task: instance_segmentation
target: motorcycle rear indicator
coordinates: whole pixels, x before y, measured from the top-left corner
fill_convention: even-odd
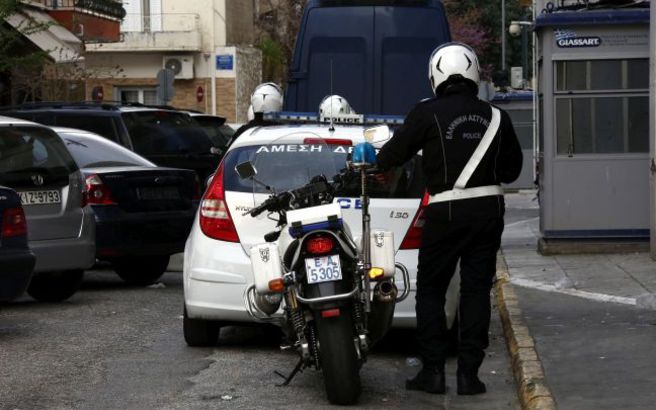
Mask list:
[[[334,249],[335,245],[335,241],[331,236],[325,235],[315,236],[305,241],[305,250],[309,253],[313,255],[321,255],[326,254],[330,252]]]
[[[279,279],[274,279],[270,281],[269,282],[269,290],[273,292],[280,293],[284,291],[285,287],[284,279],[282,278],[277,278]]]

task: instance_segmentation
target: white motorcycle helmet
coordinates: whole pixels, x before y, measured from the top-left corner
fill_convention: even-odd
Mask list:
[[[319,107],[319,113],[320,117],[327,117],[336,116],[344,114],[355,114],[355,112],[345,98],[338,95],[331,95],[324,98],[321,103]]]
[[[477,89],[480,83],[480,68],[477,56],[474,50],[466,44],[455,42],[450,42],[442,45],[435,49],[432,54],[429,61],[429,77],[433,91],[437,94],[447,85],[448,81],[454,77],[463,78],[474,83]]]
[[[277,112],[282,110],[283,102],[283,98],[282,89],[277,84],[269,82],[258,85],[251,96],[251,106],[254,113],[267,112]]]

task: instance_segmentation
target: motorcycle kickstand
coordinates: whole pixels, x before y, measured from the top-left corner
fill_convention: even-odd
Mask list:
[[[297,374],[303,370],[304,366],[304,360],[301,358],[298,363],[289,375],[287,376],[276,370],[274,373],[284,379],[285,379],[283,383],[279,384],[275,385],[279,387],[290,385],[289,384],[296,375]]]

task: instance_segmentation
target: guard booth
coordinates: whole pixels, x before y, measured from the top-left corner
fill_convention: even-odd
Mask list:
[[[537,165],[539,179],[541,251],[551,244],[579,241],[631,242],[648,240],[650,223],[649,146],[649,4],[645,7],[587,10],[584,6],[556,8],[553,4],[535,18],[537,38],[538,106],[538,131],[539,151]]]
[[[534,106],[533,108],[534,95],[533,91],[514,90],[507,92],[497,92],[491,102],[504,110],[509,114],[522,149],[523,157],[523,164],[522,171],[518,179],[513,183],[504,185],[504,189],[508,190],[531,189],[535,188],[534,161]]]

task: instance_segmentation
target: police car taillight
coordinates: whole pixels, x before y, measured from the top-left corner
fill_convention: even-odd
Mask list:
[[[426,192],[422,200],[419,208],[407,233],[400,246],[400,249],[406,250],[413,249],[418,249],[421,247],[423,228],[425,222],[423,214],[425,208],[428,204],[429,200],[429,194]]]
[[[219,166],[216,173],[201,202],[201,207],[199,219],[201,230],[204,234],[210,238],[229,242],[239,242],[239,237],[229,211],[225,200],[224,179],[224,167],[223,162]]]

